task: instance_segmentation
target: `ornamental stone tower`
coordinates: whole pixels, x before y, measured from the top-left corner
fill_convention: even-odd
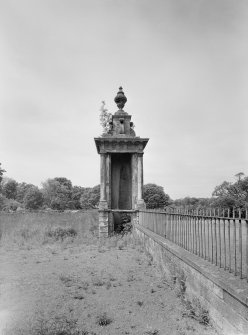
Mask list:
[[[121,223],[121,213],[134,213],[139,209],[145,209],[145,204],[143,198],[143,155],[144,149],[149,139],[137,137],[133,129],[133,124],[131,121],[131,116],[123,110],[127,99],[121,86],[114,100],[118,107],[118,109],[112,117],[112,119],[109,123],[109,130],[100,137],[94,138],[98,154],[100,154],[100,192],[99,215],[99,233],[100,237],[108,236],[118,229]]]

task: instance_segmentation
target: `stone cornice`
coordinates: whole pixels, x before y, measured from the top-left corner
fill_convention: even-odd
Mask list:
[[[143,153],[143,151],[146,145],[149,140],[149,138],[132,137],[128,137],[124,135],[120,135],[116,136],[107,136],[94,138],[98,154],[107,153]]]

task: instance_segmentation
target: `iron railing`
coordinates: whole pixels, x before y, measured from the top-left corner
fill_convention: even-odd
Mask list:
[[[151,210],[139,211],[139,224],[159,235],[167,239],[194,254],[239,277],[248,281],[248,214],[247,210],[243,211],[235,209],[230,210],[208,209],[193,210],[185,209],[168,209],[165,211],[157,211]]]

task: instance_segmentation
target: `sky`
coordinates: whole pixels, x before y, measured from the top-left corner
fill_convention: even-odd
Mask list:
[[[32,183],[38,186],[48,178],[65,177],[71,180],[73,185],[92,186],[99,184],[100,176],[100,158],[96,150],[94,139],[103,133],[99,121],[101,101],[105,101],[108,111],[114,114],[117,110],[114,99],[121,84],[128,100],[124,109],[132,116],[137,136],[150,138],[144,153],[144,182],[160,184],[173,200],[187,196],[209,197],[216,186],[226,180],[233,182],[238,172],[248,173],[248,2],[239,0],[41,0],[0,0],[0,162],[6,171],[5,175],[18,181]]]

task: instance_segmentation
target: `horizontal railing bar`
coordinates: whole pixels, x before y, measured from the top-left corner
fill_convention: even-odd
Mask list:
[[[247,283],[248,281],[248,219],[241,214],[241,210],[233,209],[224,210],[214,209],[206,211],[201,210],[194,211],[183,209],[177,209],[164,211],[158,210],[138,210],[139,214],[138,223],[146,228],[178,245],[192,253],[202,258],[242,279],[245,275]]]
[[[142,213],[147,213],[162,214],[172,214],[164,211],[160,211],[146,210],[137,210]]]

